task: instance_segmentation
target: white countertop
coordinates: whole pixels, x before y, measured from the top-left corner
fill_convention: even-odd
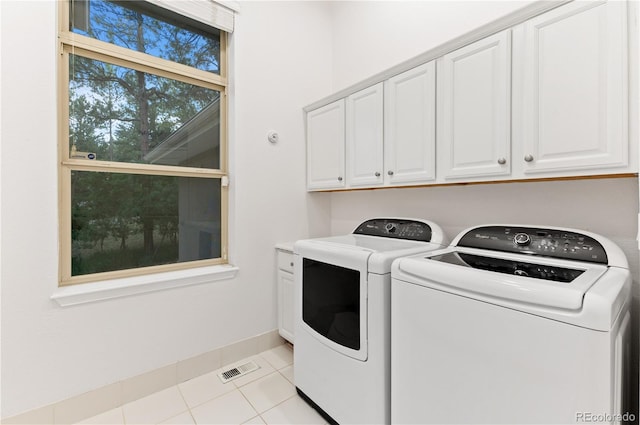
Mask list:
[[[294,242],[283,242],[275,245],[275,248],[278,250],[287,251],[293,253],[293,248]]]

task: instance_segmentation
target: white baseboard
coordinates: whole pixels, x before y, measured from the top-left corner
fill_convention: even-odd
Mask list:
[[[72,424],[87,418],[91,417],[154,393],[218,369],[224,366],[283,344],[285,340],[281,337],[277,329],[272,331],[231,344],[157,369],[110,384],[56,403],[30,410],[21,414],[0,420],[1,424]]]

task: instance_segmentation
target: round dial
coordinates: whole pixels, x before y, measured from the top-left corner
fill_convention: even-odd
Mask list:
[[[385,226],[386,231],[389,233],[395,233],[395,232],[397,228],[395,224],[393,223],[387,223]]]
[[[531,239],[529,235],[525,233],[517,233],[514,237],[514,243],[519,246],[528,246],[531,241]]]

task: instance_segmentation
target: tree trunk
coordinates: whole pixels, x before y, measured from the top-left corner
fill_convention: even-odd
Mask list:
[[[144,252],[145,256],[152,256],[154,252],[154,237],[153,233],[154,229],[154,222],[153,217],[147,216],[143,217],[143,225],[144,247]]]
[[[138,90],[139,133],[140,139],[141,161],[143,162],[150,149],[150,142],[149,103],[148,94],[146,88],[146,77],[144,72],[136,71]],[[154,252],[154,237],[153,233],[154,227],[154,221],[151,212],[153,207],[144,197],[149,196],[152,187],[149,175],[144,179],[143,190],[143,202],[141,214],[142,215],[144,256],[151,258]],[[138,51],[145,52],[145,44],[142,23],[142,15],[138,14],[137,41],[138,47]]]

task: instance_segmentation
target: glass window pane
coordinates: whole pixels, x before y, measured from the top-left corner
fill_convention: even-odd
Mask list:
[[[158,265],[217,258],[221,257],[221,190],[220,179],[198,178],[72,171],[72,276]]]
[[[109,161],[171,165],[216,169],[220,168],[220,92],[210,89],[75,55],[70,55],[69,112],[70,157]]]
[[[213,73],[219,74],[220,40],[219,30],[174,14],[152,4],[140,1],[72,0],[70,13],[71,31],[106,42]]]

